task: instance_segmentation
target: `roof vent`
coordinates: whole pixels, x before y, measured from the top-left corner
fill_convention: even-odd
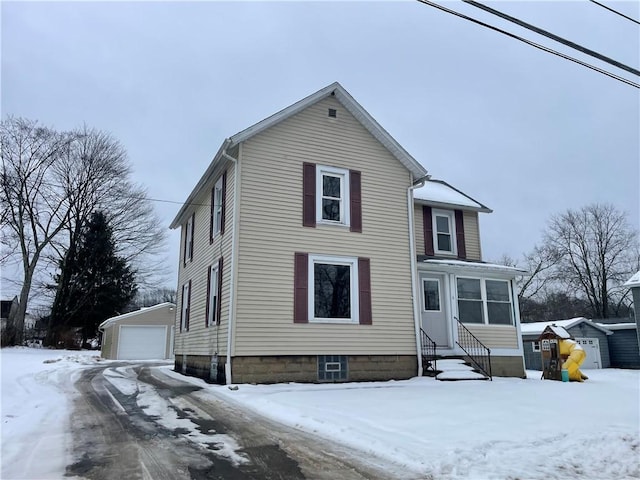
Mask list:
[[[328,116],[332,118],[337,118],[337,110],[335,109],[329,108],[328,111]]]

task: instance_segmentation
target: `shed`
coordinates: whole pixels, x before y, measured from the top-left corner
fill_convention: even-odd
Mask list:
[[[102,333],[102,343],[101,356],[106,359],[138,360],[147,359],[168,359],[173,357],[173,346],[175,315],[175,304],[167,302],[107,319],[100,325],[99,329]]]
[[[546,327],[553,326],[561,327],[568,332],[575,341],[580,344],[587,354],[585,361],[579,368],[583,369],[606,368],[611,367],[608,338],[613,332],[606,327],[582,317],[578,317],[570,319],[545,322],[522,323],[521,328],[526,369],[537,370],[542,370],[542,362],[538,338]]]
[[[623,323],[604,324],[600,323],[600,325],[612,331],[612,335],[608,336],[608,340],[610,357],[611,367],[622,368],[632,368],[636,369],[640,368],[640,348],[638,343],[637,326],[635,322],[627,322]]]

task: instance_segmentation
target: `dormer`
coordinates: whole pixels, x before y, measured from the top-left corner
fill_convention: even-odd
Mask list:
[[[416,245],[416,251],[419,257],[482,261],[478,216],[479,212],[492,213],[489,208],[443,181],[428,179],[424,186],[414,190],[414,206]]]

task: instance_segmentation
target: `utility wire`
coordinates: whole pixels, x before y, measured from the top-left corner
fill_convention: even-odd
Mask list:
[[[440,5],[428,0],[416,0],[421,3],[441,10],[472,22],[498,32],[534,47],[591,69],[609,77],[634,87],[640,89],[640,84],[634,82],[618,75],[585,62],[547,47],[511,33],[507,31],[483,22]]]
[[[559,36],[499,11],[474,0],[462,0],[463,2],[497,16],[525,28],[584,53],[600,60],[627,71],[637,76],[640,76],[640,71],[634,68],[624,64],[592,50]]]
[[[620,12],[594,0],[589,0],[593,3],[620,16],[640,25],[640,21],[639,21]]]

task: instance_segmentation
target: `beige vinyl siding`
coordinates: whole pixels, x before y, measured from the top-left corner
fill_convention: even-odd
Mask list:
[[[421,205],[414,204],[414,229],[415,239],[416,255],[425,255],[425,249],[424,226],[423,206]]]
[[[479,233],[478,214],[477,212],[467,211],[463,211],[463,221],[465,237],[466,255],[467,259],[480,261],[481,257],[480,238]]]
[[[194,202],[195,216],[194,249],[193,260],[184,265],[183,258],[185,235],[182,225],[181,244],[177,291],[177,302],[175,322],[175,354],[204,355],[211,355],[215,353],[226,355],[231,273],[231,245],[233,231],[234,167],[233,163],[226,163],[227,172],[226,191],[225,230],[224,234],[215,236],[212,245],[209,239],[210,234],[211,190],[225,169],[219,170],[207,184]],[[222,254],[223,262],[220,326],[205,327],[207,293],[207,280],[209,267],[216,264]],[[182,296],[183,286],[191,280],[191,312],[188,332],[180,332],[180,318],[183,300]]]
[[[481,325],[476,325],[467,323],[465,325],[471,333],[477,337],[483,344],[489,348],[493,348],[518,349],[517,329],[513,326]]]
[[[410,173],[349,114],[336,99],[328,98],[245,142],[241,150],[241,189],[237,305],[233,355],[360,354],[415,354],[416,348],[412,313],[406,191],[411,182]],[[293,324],[294,252],[370,258],[373,325]],[[351,233],[347,227],[319,225],[315,228],[302,227],[302,162],[359,170],[362,174],[362,233]],[[337,109],[337,120],[327,117],[328,107]]]

